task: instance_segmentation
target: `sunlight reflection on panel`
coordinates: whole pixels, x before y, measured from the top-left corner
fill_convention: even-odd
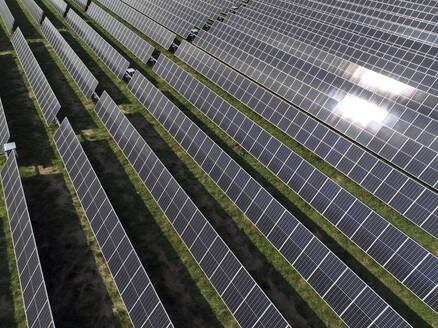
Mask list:
[[[384,120],[388,113],[384,108],[380,107],[373,103],[367,101],[356,96],[351,95],[347,95],[344,99],[339,102],[335,108],[335,111],[339,113],[342,117],[365,126],[372,121],[380,123]]]

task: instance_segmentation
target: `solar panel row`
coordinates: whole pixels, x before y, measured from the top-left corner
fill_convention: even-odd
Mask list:
[[[407,323],[368,286],[308,230],[257,182],[233,160],[142,75],[137,71],[127,86],[133,94],[188,153],[272,244],[341,318],[349,327],[384,327],[389,323],[395,327],[410,327]]]
[[[383,4],[376,2],[379,6],[371,7],[373,1],[366,2],[350,1],[343,1],[335,0],[326,2],[318,1],[303,1],[300,3],[293,3],[282,1],[269,2],[265,1],[253,1],[250,7],[255,10],[262,11],[270,16],[282,19],[289,17],[292,12],[333,26],[346,27],[358,34],[393,44],[401,48],[409,49],[410,48],[417,49],[424,54],[430,54],[430,48],[422,47],[422,44],[435,44],[438,39],[435,34],[438,30],[431,22],[436,21],[437,15],[431,11],[432,7],[426,8],[424,5],[421,9],[418,4],[413,4],[407,8],[403,8],[403,1],[398,1],[397,5],[388,3]],[[417,43],[414,48],[407,40],[412,40]],[[329,15],[334,18],[329,21],[328,16]],[[390,39],[389,35],[398,36]],[[363,25],[363,29],[358,27]]]
[[[4,167],[1,172],[1,178],[6,206],[9,219],[9,224],[13,242],[14,250],[24,305],[25,314],[28,327],[54,328],[55,326],[48,297],[33,230],[20,177],[19,171],[15,155],[11,154],[8,158]]]
[[[88,4],[88,0],[71,0],[84,10],[86,9]]]
[[[10,137],[10,133],[5,115],[4,108],[1,99],[0,100],[0,154],[4,154],[4,150],[3,146],[9,141]]]
[[[67,8],[67,3],[63,0],[48,0],[49,4],[62,16],[64,16],[66,12]]]
[[[151,45],[135,33],[104,10],[94,3],[91,3],[87,10],[87,14],[101,26],[118,41],[130,51],[139,59],[144,63],[147,63],[155,49]]]
[[[41,24],[44,13],[42,9],[33,1],[35,0],[21,0],[24,5],[34,19],[38,25]]]
[[[205,33],[195,39],[195,43],[208,52],[213,54],[239,71],[252,78],[270,90],[282,96],[304,110],[392,163],[405,170],[409,169],[409,173],[432,186],[436,185],[438,174],[438,140],[434,131],[438,129],[438,122],[429,121],[428,128],[420,129],[402,120],[394,121],[395,116],[390,113],[401,105],[384,98],[351,82],[348,82],[300,59],[292,56],[224,24],[220,24],[217,28],[212,28],[216,35]],[[266,54],[266,51],[276,53],[276,57]],[[251,40],[252,45],[247,44],[245,40]],[[430,146],[422,145],[419,140]],[[266,48],[262,53],[259,48]],[[270,64],[276,62],[275,66]]]
[[[67,118],[65,118],[54,136],[55,143],[77,194],[102,253],[124,303],[134,327],[150,327],[169,328],[173,326],[144,268],[106,194]]]
[[[129,65],[129,61],[127,60],[117,51],[98,33],[91,27],[75,12],[71,9],[67,12],[66,21],[69,25],[78,35],[119,79],[123,78]]]
[[[438,278],[435,271],[438,267],[438,259],[414,241],[392,225],[321,172],[228,103],[168,58],[161,55],[153,69],[166,81],[219,127],[230,136],[274,174],[361,248],[371,257],[384,267],[409,289],[421,299],[435,289],[438,284]],[[438,298],[433,298],[423,301],[438,312]],[[415,271],[416,265],[424,259],[427,265],[420,271]],[[438,229],[436,218],[434,218],[433,226],[438,237]],[[412,254],[417,254],[416,259],[411,258]],[[421,285],[417,285],[417,280],[422,281]]]
[[[69,72],[81,91],[87,99],[91,98],[98,84],[97,80],[78,56],[61,35],[60,33],[46,17],[43,22],[41,29],[44,36]]]
[[[34,56],[21,31],[18,27],[12,37],[11,42],[16,52],[30,85],[47,124],[48,126],[54,120],[61,106],[49,84],[37,61]]]
[[[0,0],[0,15],[3,21],[3,22],[9,33],[12,33],[12,31],[14,24],[15,20],[8,7],[5,1],[6,0]]]
[[[418,41],[395,35],[393,31],[388,30],[388,21],[380,31],[374,30],[357,23],[351,23],[339,21],[332,14],[325,12],[316,12],[310,18],[290,12],[287,22],[284,18],[272,17],[271,7],[267,6],[265,11],[249,6],[247,11],[243,12],[241,16],[251,20],[258,19],[270,19],[269,27],[279,32],[324,49],[332,54],[336,54],[346,59],[367,67],[374,71],[382,70],[394,76],[398,76],[400,81],[436,95],[437,86],[431,78],[438,68],[432,59],[437,54],[437,46],[430,46]],[[337,21],[338,25],[326,24],[328,20]],[[374,36],[364,35],[363,31],[368,32]],[[404,26],[398,25],[398,30],[403,30]],[[292,30],[283,30],[291,26]],[[325,21],[319,21],[322,16]],[[373,19],[368,16],[368,20]],[[315,38],[316,34],[320,37]]]
[[[183,5],[175,1],[162,1],[158,4],[152,3],[152,1],[124,0],[126,1],[123,1],[140,12],[148,16],[172,31],[184,37],[187,37],[195,26],[202,28],[209,18],[209,17]]]
[[[106,0],[96,0],[100,3],[144,34],[145,35],[153,40],[166,49],[169,49],[174,40],[176,35],[170,31],[149,18],[143,15],[134,9],[124,3],[120,1]]]
[[[95,108],[97,114],[145,185],[148,189],[212,284],[241,327],[275,327],[281,328],[290,327],[286,321],[221,238],[158,158],[149,146],[106,92],[104,92]]]
[[[320,157],[365,189],[432,235],[437,235],[436,227],[437,223],[438,195],[392,167],[388,164],[362,149],[349,140],[334,132],[311,117],[306,115],[260,86],[236,72],[201,50],[184,41],[175,52],[176,56],[236,98],[276,127]]]

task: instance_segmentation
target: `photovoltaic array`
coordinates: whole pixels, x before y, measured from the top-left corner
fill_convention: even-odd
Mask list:
[[[272,244],[341,318],[349,327],[385,327],[389,321],[395,327],[410,327],[407,323],[350,269],[341,261],[258,183],[219,147],[169,100],[145,78],[137,71],[127,86],[133,94],[175,139]]]
[[[8,142],[10,138],[10,134],[7,122],[5,115],[4,108],[1,99],[0,100],[0,153],[1,155],[4,151],[3,145],[7,143]]]
[[[24,5],[34,19],[38,25],[40,25],[42,21],[44,13],[42,9],[33,1],[35,0],[21,0]]]
[[[151,56],[155,48],[147,42],[100,7],[94,3],[91,3],[87,10],[87,14],[118,41],[130,51],[139,59],[144,63],[147,63]]]
[[[41,29],[42,33],[64,65],[86,98],[91,98],[98,84],[97,80],[61,35],[57,29],[56,29],[46,16],[43,22]]]
[[[67,118],[65,118],[54,136],[54,140],[79,199],[110,271],[127,310],[134,327],[145,327],[168,328],[173,326],[151,282],[115,212],[69,122]]]
[[[12,37],[11,42],[16,52],[30,85],[47,124],[48,126],[54,120],[61,106],[49,84],[21,31],[18,27]]]
[[[62,16],[64,16],[66,12],[67,8],[67,3],[63,0],[48,0],[49,4]]]
[[[106,65],[119,79],[122,79],[126,71],[129,66],[129,62],[118,52],[98,33],[91,27],[77,14],[71,9],[67,12],[66,21],[70,26],[79,36],[95,53]]]
[[[280,99],[268,91],[189,43],[183,42],[176,51],[175,55],[239,100],[251,109],[292,138],[316,154],[388,205],[433,236],[438,238],[438,194],[429,189],[353,143],[348,139],[331,130],[311,117],[304,114],[286,102]],[[190,97],[196,97],[196,93],[192,93]],[[186,79],[183,83],[190,83]],[[159,62],[166,60],[160,58]]]
[[[24,303],[24,308],[28,327],[54,328],[55,327],[46,288],[33,230],[20,177],[19,171],[15,155],[11,154],[8,158],[4,167],[1,172],[1,178],[6,206],[9,219],[9,223],[17,266],[19,279]]]
[[[97,114],[111,135],[154,198],[210,281],[241,327],[280,328],[290,327],[286,321],[243,266],[181,187],[165,167],[149,146],[105,91],[95,109]]]
[[[9,33],[12,33],[12,31],[14,24],[15,20],[8,7],[5,1],[6,0],[0,0],[0,15],[3,21],[3,22]]]
[[[124,3],[120,1],[106,0],[96,0],[100,3],[107,8],[148,37],[166,49],[169,49],[174,40],[176,35],[170,31],[149,18],[145,16],[129,6]]]
[[[165,56],[161,56],[154,67],[155,71],[161,76],[173,87],[219,127],[306,201],[310,205],[367,253],[371,257],[384,267],[415,294],[438,312],[438,300],[434,292],[438,284],[435,273],[438,268],[438,259],[414,241],[392,225],[321,172],[228,103]],[[424,265],[417,267],[421,261]],[[414,260],[411,254],[416,254]],[[438,227],[434,229],[438,234]],[[422,284],[418,285],[419,280]]]
[[[203,33],[194,40],[195,44],[289,101],[333,128],[349,137],[373,152],[433,187],[438,184],[438,121],[424,113],[436,113],[437,97],[376,72],[349,62],[332,64],[327,58],[327,54],[305,42],[290,51],[286,52],[278,47],[278,41],[267,41],[259,35],[255,36],[257,29],[240,23],[233,25],[240,17],[232,16],[223,23],[214,25],[208,33]],[[288,25],[283,31],[295,28]]]
[[[206,15],[196,11],[195,6],[191,7],[186,6],[178,1],[170,0],[153,1],[125,0],[124,2],[145,15],[153,19],[166,27],[172,31],[184,37],[188,36],[194,27],[202,28],[210,17]]]

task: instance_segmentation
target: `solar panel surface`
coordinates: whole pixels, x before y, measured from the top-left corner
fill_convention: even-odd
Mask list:
[[[418,263],[423,259],[430,263],[434,268],[438,268],[438,259],[433,255],[349,193],[278,140],[228,103],[165,56],[161,56],[155,65],[154,70],[166,81],[187,99],[205,115],[288,186],[377,262],[383,266],[401,282],[415,294],[421,299],[436,288],[438,282],[433,271],[426,269],[418,273],[424,281],[424,285],[420,287],[410,281],[409,277],[416,274],[415,269]],[[438,307],[433,299],[424,302],[437,311]],[[413,253],[418,254],[415,259],[410,258]],[[379,225],[379,230],[372,229]]]
[[[0,15],[9,33],[12,33],[13,25],[14,27],[15,20],[8,7],[5,1],[6,0],[0,0]]]
[[[77,13],[70,9],[67,14],[66,21],[70,26],[79,36],[94,52],[119,79],[122,79],[129,65],[129,61],[127,60],[117,51],[98,33],[81,18]]]
[[[350,327],[366,327],[372,325],[376,327],[383,327],[389,322],[395,327],[410,327],[406,322],[351,270],[324,245],[258,183],[189,119],[149,81],[137,71],[129,83],[128,87],[133,94],[188,153],[272,244],[341,318]]]
[[[62,16],[64,16],[66,12],[67,8],[67,3],[63,0],[48,0],[48,1],[53,8]]]
[[[87,10],[87,14],[118,41],[130,51],[139,59],[144,63],[147,63],[151,56],[155,48],[152,46],[138,35],[131,30],[108,13],[103,9],[94,3],[91,3]]]
[[[134,327],[144,327],[167,328],[173,327],[172,323],[131,243],[100,182],[67,118],[65,118],[54,136],[54,141],[92,229],[95,237],[127,310]]]
[[[4,150],[3,145],[7,143],[8,142],[10,138],[10,134],[7,122],[5,115],[4,108],[1,99],[0,100],[0,154],[4,154]]]
[[[41,24],[42,19],[44,14],[43,10],[36,4],[34,0],[21,0],[24,5],[31,15],[38,25]]]
[[[206,53],[187,42],[183,42],[174,54],[203,75],[219,86],[276,127],[320,157],[374,195],[433,236],[438,236],[437,220],[438,200],[438,195],[427,188],[356,145],[352,141],[333,131],[311,117],[306,115],[289,104]]]
[[[26,320],[28,327],[54,328],[55,326],[39,257],[33,230],[21,181],[18,167],[15,155],[11,154],[6,161],[6,163],[0,173],[11,233],[21,289],[24,305]]]
[[[69,72],[81,91],[87,99],[91,98],[98,84],[97,80],[90,71],[65,40],[56,28],[52,24],[46,16],[43,22],[41,29],[44,36]]]
[[[60,109],[61,105],[56,97],[40,67],[20,29],[18,27],[12,36],[11,41],[31,87],[45,120],[46,124],[50,125],[55,118]]]
[[[241,327],[280,328],[290,327],[280,313],[207,220],[155,154],[150,147],[105,91],[95,108],[97,114],[156,201],[212,284]]]

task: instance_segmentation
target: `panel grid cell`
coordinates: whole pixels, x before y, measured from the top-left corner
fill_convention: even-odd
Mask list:
[[[249,219],[310,285],[347,324],[362,318],[369,325],[380,315],[392,310],[389,306],[362,281],[273,197],[187,117],[150,82],[137,71],[128,85],[131,92],[186,151],[226,194],[245,214]],[[346,312],[348,308],[355,304],[365,290],[371,295],[371,302],[382,305],[381,312],[373,313],[359,307],[357,312]],[[352,298],[350,289],[345,287],[352,284],[362,285],[363,289]],[[400,316],[395,316],[402,322],[400,327],[410,327]],[[343,299],[347,301],[339,305],[339,299]],[[227,183],[223,183],[223,178],[228,176]],[[360,325],[349,325],[353,327],[364,327]],[[337,272],[331,273],[335,267]]]
[[[6,3],[5,0],[0,0],[0,15],[3,21],[3,22],[9,33],[12,33],[13,28],[15,21],[15,20]]]
[[[104,10],[94,3],[91,3],[87,10],[87,14],[118,41],[130,51],[139,59],[144,63],[147,63],[151,56],[155,48],[147,42]]]
[[[36,99],[44,117],[46,124],[49,125],[55,118],[60,109],[61,106],[49,84],[37,61],[34,56],[21,31],[18,27],[12,37],[11,42],[16,52]]]
[[[129,65],[129,61],[127,60],[117,51],[98,33],[90,26],[75,12],[71,9],[67,12],[66,21],[69,25],[79,36],[94,52],[119,79],[123,78]]]
[[[82,9],[84,10],[86,9],[88,4],[88,0],[71,0]]]
[[[69,72],[81,91],[87,99],[91,98],[96,89],[98,82],[97,80],[86,66],[58,31],[49,20],[46,16],[43,22],[41,29],[44,36]]]
[[[385,203],[433,236],[438,236],[437,221],[438,195],[419,183],[393,168],[388,164],[378,158],[355,145],[348,139],[337,133],[329,130],[328,128],[311,117],[304,114],[289,104],[196,47],[184,41],[177,50],[175,55],[243,103],[245,105],[299,143],[320,157]],[[422,206],[423,198],[430,199],[425,203],[429,206]]]
[[[105,91],[95,108],[97,114],[111,135],[171,223],[176,231],[183,241],[241,327],[253,327],[257,322],[260,327],[273,327],[262,323],[268,312],[272,316],[271,320],[283,328],[290,327],[286,321],[221,238],[155,154],[150,147]]]
[[[29,327],[54,328],[55,326],[46,287],[43,273],[36,243],[25,196],[15,155],[11,154],[8,158],[4,167],[1,172],[1,178],[13,244],[24,305],[24,309],[28,326]]]
[[[71,180],[102,253],[127,310],[134,327],[153,327],[168,328],[173,327],[169,317],[132,245],[99,180],[79,142],[67,118],[65,118],[54,136],[54,141]]]

